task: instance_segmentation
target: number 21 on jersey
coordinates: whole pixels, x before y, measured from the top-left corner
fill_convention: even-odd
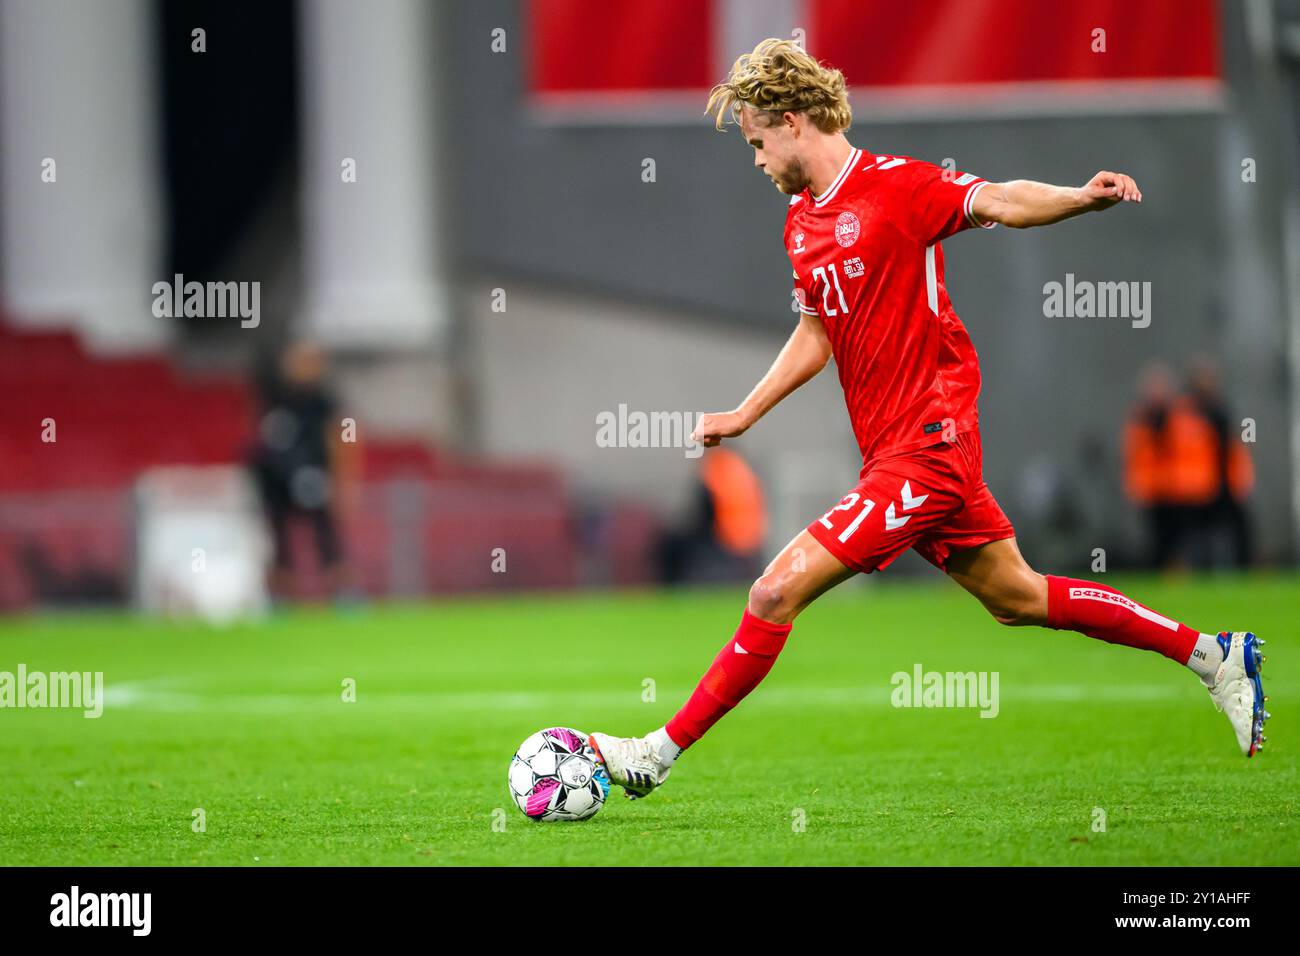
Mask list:
[[[840,311],[847,313],[848,308],[838,277],[835,266],[832,261],[824,267],[820,266],[814,268],[813,275],[815,280],[819,278],[822,284],[823,298],[823,314],[827,316],[834,316],[838,314],[837,310],[832,306],[829,298],[832,281],[838,298]],[[830,279],[826,276],[829,270]]]

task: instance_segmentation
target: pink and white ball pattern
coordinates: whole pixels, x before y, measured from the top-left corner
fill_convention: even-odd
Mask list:
[[[533,819],[541,821],[571,821],[589,818],[599,810],[608,794],[610,783],[606,771],[587,742],[587,736],[569,728],[550,728],[531,735],[520,746],[510,763],[508,782],[511,794],[520,810]]]

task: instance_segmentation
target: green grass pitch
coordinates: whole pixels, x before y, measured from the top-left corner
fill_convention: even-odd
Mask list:
[[[524,736],[550,725],[642,735],[670,717],[738,622],[745,590],[466,600],[335,612],[310,609],[225,629],[104,614],[34,616],[0,622],[0,671],[104,671],[106,710],[97,721],[68,710],[0,710],[0,863],[15,865],[239,865],[786,864],[1291,865],[1300,863],[1298,744],[1288,702],[1300,699],[1300,577],[1268,576],[1175,580],[1105,577],[1135,598],[1204,629],[1251,628],[1268,640],[1265,680],[1272,713],[1267,750],[1247,761],[1193,675],[1166,659],[1063,632],[1001,628],[953,584],[885,579],[834,591],[803,615],[768,681],[681,760],[664,788],[642,802],[625,801],[617,789],[596,818],[581,824],[535,824],[514,809],[505,786],[508,759]],[[890,706],[891,675],[919,664],[927,671],[997,671],[1001,710],[993,720],[972,709],[901,709]],[[356,702],[341,700],[346,678],[356,681]],[[194,832],[194,810],[203,809],[206,831]]]

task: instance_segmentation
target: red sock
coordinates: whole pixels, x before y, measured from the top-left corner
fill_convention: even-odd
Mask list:
[[[734,707],[761,682],[771,669],[792,628],[791,624],[779,625],[765,621],[753,615],[746,609],[735,635],[720,651],[687,702],[667,724],[665,730],[674,743],[684,750],[705,734],[720,718]]]
[[[1197,631],[1151,610],[1107,586],[1077,579],[1048,575],[1048,628],[1073,630],[1103,641],[1158,652],[1180,663],[1186,664],[1200,635]]]

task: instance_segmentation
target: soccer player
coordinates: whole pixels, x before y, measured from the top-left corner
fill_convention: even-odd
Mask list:
[[[1103,170],[1078,189],[1020,180],[996,183],[907,157],[874,154],[846,140],[851,115],[842,72],[824,67],[789,40],[767,39],[734,63],[728,80],[713,89],[708,105],[720,129],[728,112],[737,119],[759,170],[791,198],[784,231],[800,313],[799,323],[767,373],[737,409],[700,416],[693,437],[708,447],[741,435],[834,357],[863,464],[857,484],[786,546],[753,584],[738,629],[717,655],[688,700],[666,725],[643,738],[590,737],[611,777],[632,798],[643,796],[664,782],[675,760],[758,685],[776,662],[798,614],[822,593],[854,575],[883,569],[911,547],[970,592],[1001,624],[1073,630],[1100,640],[1159,653],[1193,670],[1229,719],[1242,752],[1252,756],[1264,741],[1259,639],[1247,632],[1202,633],[1146,607],[1105,585],[1035,572],[1019,553],[1012,526],[984,483],[976,403],[980,385],[977,355],[945,289],[942,241],[967,228],[1040,227],[1143,198],[1130,176]]]

